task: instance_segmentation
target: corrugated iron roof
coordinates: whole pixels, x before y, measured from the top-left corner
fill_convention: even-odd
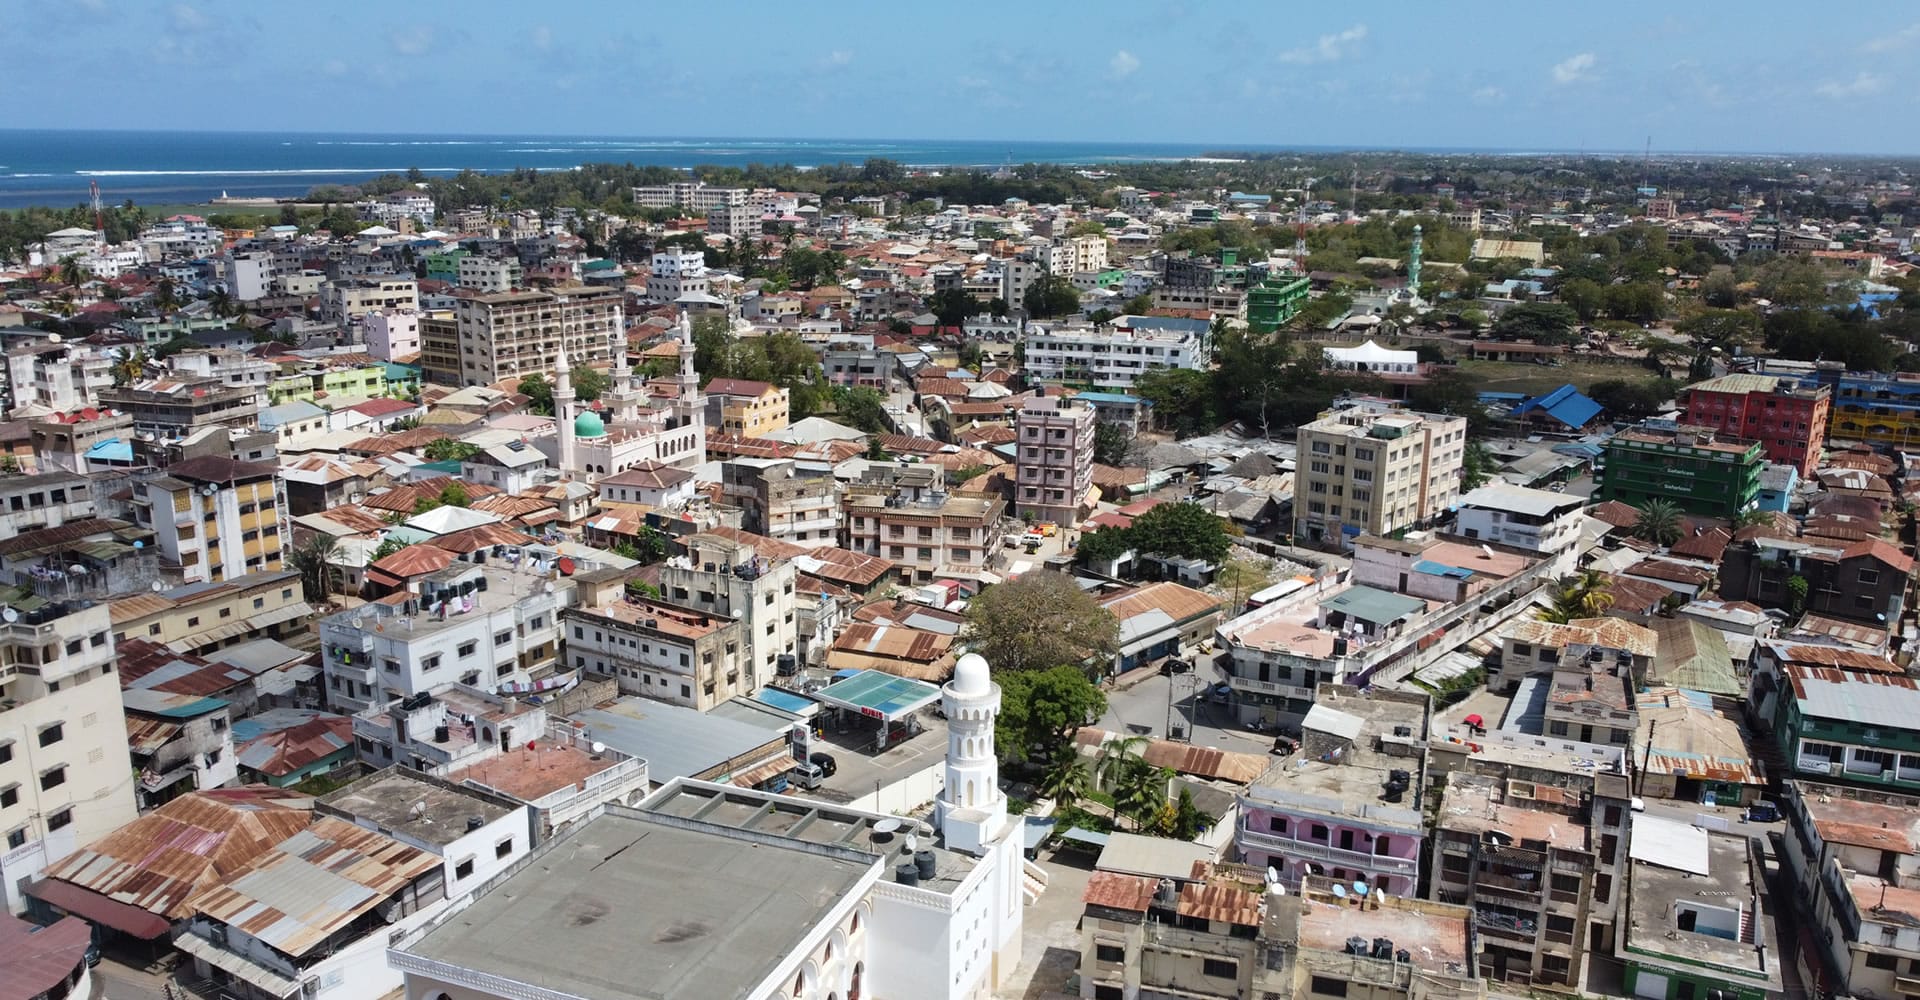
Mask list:
[[[224,882],[203,890],[187,901],[188,909],[240,930],[286,954],[299,958],[359,917],[406,887],[410,882],[439,865],[441,859],[379,833],[330,817],[324,817],[280,842]]]
[[[1082,899],[1086,905],[1130,912],[1143,913],[1149,909],[1157,884],[1156,880],[1143,876],[1096,870],[1089,878]]]

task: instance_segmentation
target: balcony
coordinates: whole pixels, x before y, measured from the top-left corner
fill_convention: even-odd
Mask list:
[[[1311,701],[1314,697],[1314,690],[1308,687],[1234,676],[1228,679],[1228,683],[1236,690],[1270,694],[1292,699]]]
[[[1241,845],[1291,857],[1323,861],[1336,865],[1387,874],[1397,874],[1417,878],[1418,860],[1343,849],[1315,841],[1305,840],[1253,829],[1250,818],[1239,825],[1238,832]]]
[[[1518,897],[1537,903],[1541,896],[1542,890],[1541,880],[1537,878],[1524,879],[1482,871],[1476,876],[1475,885],[1479,891],[1490,891],[1497,894]]]

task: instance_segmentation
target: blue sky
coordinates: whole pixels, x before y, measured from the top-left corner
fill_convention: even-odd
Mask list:
[[[1920,6],[1751,1],[1739,4],[1225,4],[1148,2],[1060,3],[606,3],[231,3],[224,0],[0,0],[0,45],[19,60],[0,94],[11,127],[227,129],[378,132],[1182,141],[1209,143],[1606,149],[1705,150],[1916,152]]]

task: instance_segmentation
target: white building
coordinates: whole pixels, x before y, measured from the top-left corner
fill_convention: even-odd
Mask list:
[[[1088,384],[1101,389],[1129,390],[1146,372],[1166,368],[1205,370],[1212,361],[1204,332],[1172,328],[1142,328],[1127,330],[1071,325],[1028,324],[1024,366],[1031,380]]]
[[[379,833],[440,859],[447,898],[457,901],[518,862],[534,848],[529,806],[495,793],[464,786],[410,769],[390,766],[317,798],[316,811]]]
[[[469,255],[461,258],[458,265],[457,280],[459,287],[487,293],[507,292],[521,285],[523,281],[523,270],[519,261]]]
[[[259,251],[230,253],[222,262],[229,294],[234,301],[243,302],[253,301],[266,297],[273,291],[275,279],[278,275],[273,254]]]
[[[707,296],[711,291],[704,255],[700,251],[677,248],[653,253],[647,285],[647,297],[653,303],[671,303],[687,296]]]
[[[1470,491],[1459,499],[1454,532],[1469,539],[1484,539],[1538,553],[1550,559],[1564,560],[1568,572],[1580,538],[1582,499],[1564,493],[1493,483]]]
[[[417,311],[419,307],[417,284],[413,277],[386,276],[346,279],[326,283],[321,290],[322,313],[330,322],[343,323],[376,310],[404,309]]]
[[[795,601],[796,568],[790,559],[759,556],[752,547],[717,535],[696,535],[685,537],[686,555],[670,557],[660,570],[661,595],[670,602],[739,621],[744,645],[741,661],[746,673],[740,682],[748,692],[773,682],[784,657],[789,665],[797,662],[798,628]]]
[[[935,824],[728,785],[676,778],[635,810],[615,806],[534,854],[531,864],[492,886],[456,919],[443,919],[399,938],[388,959],[405,977],[406,1000],[517,1000],[524,997],[595,997],[601,1000],[644,1000],[655,997],[729,997],[750,1000],[851,1000],[855,998],[987,1000],[1019,962],[1024,895],[1021,823],[1008,816],[991,741],[1001,694],[983,659],[968,655],[941,694],[952,725]],[[586,913],[595,918],[556,920],[556,915]]]
[[[418,311],[400,309],[378,310],[366,314],[364,320],[367,351],[371,356],[390,362],[402,357],[418,355],[421,351],[420,318]]]
[[[11,605],[0,611],[0,838],[0,891],[10,912],[22,908],[21,886],[52,863],[137,817],[133,772],[107,605],[82,602],[36,605],[25,612]]]
[[[12,411],[15,415],[63,413],[94,405],[95,392],[112,386],[114,357],[88,344],[51,339],[45,342],[23,344],[8,351],[6,358],[12,394]],[[132,350],[130,346],[116,350]]]
[[[625,355],[625,341],[602,348],[618,360],[612,388],[599,400],[608,417],[577,406],[565,350],[560,351],[554,365],[554,405],[556,434],[536,440],[534,444],[563,475],[578,476],[592,481],[653,463],[690,470],[705,462],[705,398],[693,367],[694,349],[690,322],[682,311],[678,328],[681,369],[678,378],[678,397],[662,403],[642,390]]]

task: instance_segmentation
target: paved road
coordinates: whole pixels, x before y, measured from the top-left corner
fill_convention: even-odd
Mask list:
[[[1099,726],[1107,731],[1166,737],[1168,729],[1170,699],[1172,725],[1187,728],[1192,744],[1236,752],[1264,753],[1272,746],[1273,735],[1248,731],[1239,726],[1231,706],[1213,704],[1203,696],[1196,706],[1194,695],[1196,685],[1203,689],[1218,680],[1204,660],[1197,672],[1170,677],[1162,675],[1151,678],[1125,691],[1108,691],[1108,709]]]
[[[1048,887],[1034,904],[1024,908],[1021,961],[995,992],[996,1000],[1049,1000],[1067,996],[1065,989],[1077,969],[1081,944],[1079,922],[1084,909],[1083,896],[1092,871],[1084,864],[1072,864],[1045,857],[1037,863],[1048,872]]]

